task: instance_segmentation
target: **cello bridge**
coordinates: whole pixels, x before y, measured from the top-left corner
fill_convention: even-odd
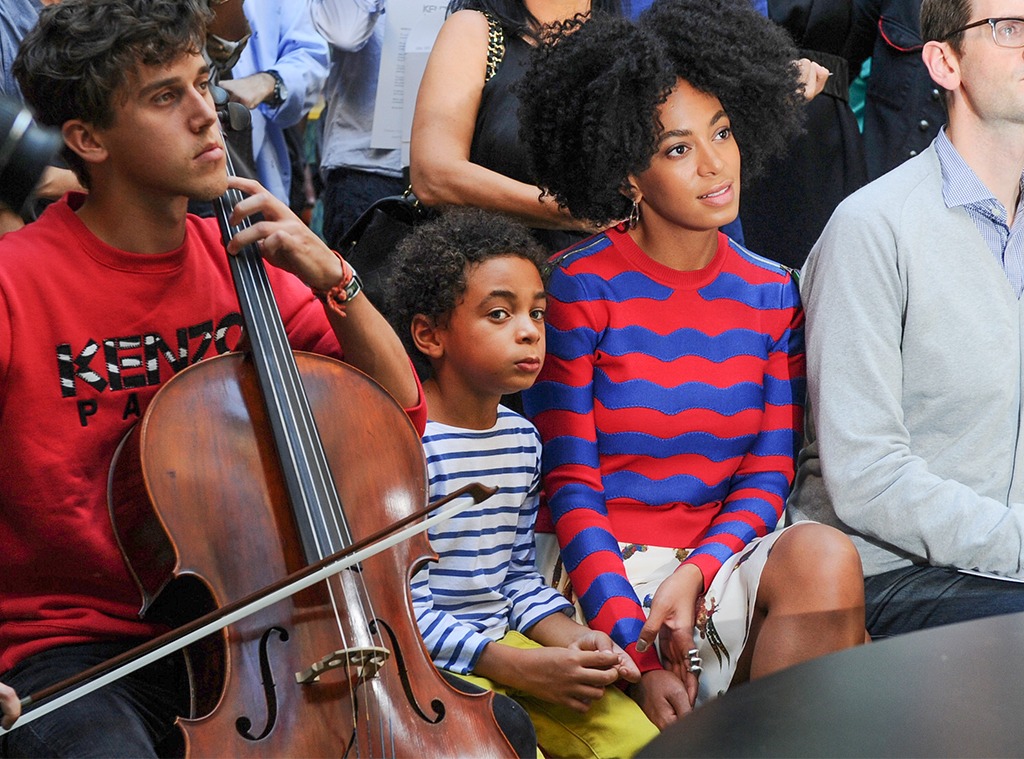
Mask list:
[[[337,650],[325,656],[305,670],[295,674],[296,681],[300,684],[306,684],[317,682],[323,673],[343,667],[355,669],[350,678],[355,682],[362,682],[375,676],[385,664],[391,653],[388,649],[380,647],[361,647]]]

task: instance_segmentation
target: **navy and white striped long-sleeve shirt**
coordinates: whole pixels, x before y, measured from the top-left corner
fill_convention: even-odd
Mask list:
[[[508,630],[524,631],[554,612],[571,613],[571,604],[543,581],[535,566],[534,524],[537,512],[540,477],[540,439],[533,425],[510,409],[499,407],[496,425],[489,430],[470,430],[428,421],[423,440],[427,460],[430,500],[436,500],[473,481],[500,488],[493,497],[428,531],[431,544],[440,557],[438,563],[428,563],[412,579],[412,597],[420,629],[436,666],[462,674],[471,673],[486,644],[503,637]]]

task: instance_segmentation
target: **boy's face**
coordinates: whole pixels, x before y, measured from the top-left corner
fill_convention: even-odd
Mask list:
[[[454,389],[450,384],[457,383],[460,391],[480,397],[509,394],[531,387],[540,371],[545,353],[544,315],[546,304],[544,286],[536,266],[530,260],[511,255],[492,258],[470,266],[466,273],[466,291],[445,322],[436,329],[444,354],[435,365],[439,382],[447,383],[446,393]]]
[[[113,97],[114,119],[111,127],[93,130],[105,150],[104,178],[117,184],[121,192],[132,193],[135,198],[184,197],[209,200],[219,196],[226,190],[226,158],[216,112],[209,88],[209,69],[201,56],[187,54],[162,67],[142,66]]]

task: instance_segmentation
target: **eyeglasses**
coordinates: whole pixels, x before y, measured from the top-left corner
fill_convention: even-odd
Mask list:
[[[1018,18],[989,18],[974,22],[951,32],[938,41],[945,41],[957,34],[973,28],[987,24],[991,26],[993,39],[996,45],[1005,48],[1024,48],[1024,19]]]

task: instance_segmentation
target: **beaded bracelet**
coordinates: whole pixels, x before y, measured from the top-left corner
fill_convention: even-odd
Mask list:
[[[332,251],[342,263],[343,273],[338,283],[327,291],[311,288],[313,295],[332,311],[344,318],[346,304],[362,292],[362,282],[353,267],[336,251]]]

